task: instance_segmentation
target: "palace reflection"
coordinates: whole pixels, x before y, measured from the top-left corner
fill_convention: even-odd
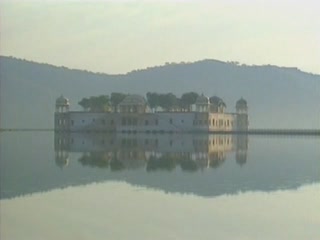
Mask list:
[[[78,158],[78,162],[83,166],[103,168],[108,168],[113,171],[118,171],[124,169],[145,169],[149,171],[165,170],[170,171],[179,167],[184,171],[193,171],[202,170],[208,168],[217,168],[225,162],[227,154],[234,154],[236,162],[241,166],[245,164],[247,160],[248,140],[248,135],[235,135],[227,134],[223,135],[203,134],[103,134],[98,134],[78,132],[76,133],[55,133],[55,159],[57,166],[62,168],[69,165],[69,153],[79,153],[82,155]]]

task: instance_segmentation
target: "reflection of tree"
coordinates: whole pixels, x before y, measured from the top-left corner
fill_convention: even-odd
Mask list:
[[[241,166],[242,166],[246,163],[247,159],[247,152],[245,151],[237,151],[236,154],[236,162]]]
[[[92,152],[83,154],[78,160],[83,166],[86,166],[102,168],[110,168],[111,171],[117,171],[125,169],[132,169],[142,167],[147,163],[146,170],[149,171],[155,171],[162,170],[171,171],[176,168],[177,165],[179,165],[183,171],[187,171],[191,172],[196,171],[201,168],[207,167],[216,168],[220,167],[224,162],[226,158],[223,152],[216,152],[210,153],[209,158],[203,156],[193,159],[189,153],[168,153],[159,157],[154,156],[150,156],[147,161],[144,151],[134,151],[130,150],[125,151],[125,150],[109,152]]]
[[[86,153],[81,156],[78,160],[83,166],[97,167],[100,168],[109,168],[109,166],[112,171],[117,171],[121,170],[125,168],[124,164],[117,158],[117,154],[116,153],[110,154],[103,152],[89,152],[91,153]]]
[[[248,136],[246,135],[238,135],[237,137],[237,141],[236,156],[235,156],[237,164],[240,164],[238,165],[242,166],[246,163],[247,159],[248,140]]]
[[[69,162],[69,153],[66,151],[60,150],[62,151],[56,151],[55,154],[55,161],[56,165],[62,169],[63,168],[67,166]]]
[[[221,166],[224,162],[226,158],[223,152],[214,152],[210,154],[210,167],[215,168],[217,168]]]
[[[106,155],[102,152],[90,152],[88,155],[87,153],[81,156],[78,160],[83,166],[97,167],[102,168],[108,168],[109,166],[109,160],[107,155]]]
[[[69,159],[68,158],[64,159],[60,158],[56,158],[55,161],[56,165],[62,169],[64,167],[68,165],[69,161]]]
[[[119,171],[125,169],[125,167],[123,163],[119,160],[115,158],[116,159],[112,159],[110,163],[110,169],[113,171]]]
[[[147,165],[147,171],[168,170],[169,171],[173,170],[176,166],[176,160],[172,157],[169,156],[171,155],[166,155],[159,158],[157,158],[153,156],[150,157],[148,162]]]
[[[198,170],[198,166],[196,162],[190,159],[185,159],[181,161],[180,164],[182,170],[187,171],[193,172],[194,171]]]

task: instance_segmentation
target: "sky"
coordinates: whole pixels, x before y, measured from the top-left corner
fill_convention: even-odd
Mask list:
[[[320,74],[320,3],[316,0],[232,0],[192,1],[175,0],[111,1],[49,0],[45,1],[17,0],[1,0],[0,5],[0,54],[4,56],[13,56],[19,58],[66,67],[113,74],[128,72],[132,70],[161,65],[167,62],[191,62],[206,59],[215,59],[223,61],[236,61],[250,65],[259,65],[268,64],[291,67],[297,67],[304,71]]]

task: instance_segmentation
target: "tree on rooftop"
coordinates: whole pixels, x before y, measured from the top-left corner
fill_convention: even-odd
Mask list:
[[[158,93],[152,92],[148,92],[146,95],[148,104],[151,109],[154,109],[160,106],[160,95]]]
[[[181,97],[181,107],[184,109],[188,109],[186,110],[191,111],[191,105],[195,103],[199,95],[198,93],[194,92],[187,92],[189,93],[184,93]]]
[[[173,94],[172,93],[169,93],[165,94],[160,94],[159,99],[159,106],[166,110],[167,111],[169,111],[178,106],[178,101],[177,97]]]
[[[123,101],[123,100],[127,95],[122,93],[112,92],[111,95],[110,100],[112,108],[113,106],[113,111],[116,112],[117,112],[117,107],[119,103]]]
[[[87,98],[83,98],[82,100],[77,103],[86,111],[88,111],[90,108],[90,100]]]
[[[99,96],[93,96],[88,99],[89,98],[83,98],[78,104],[81,106],[86,110],[88,110],[94,112],[100,112],[109,111],[110,107],[110,100],[108,95],[101,95]]]

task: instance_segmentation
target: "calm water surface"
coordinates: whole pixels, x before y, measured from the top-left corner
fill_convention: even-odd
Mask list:
[[[232,135],[148,134],[86,134],[82,133],[64,134],[55,134],[51,132],[2,132],[0,136],[1,178],[0,239],[7,239],[258,239],[320,239],[320,137],[289,137]]]

